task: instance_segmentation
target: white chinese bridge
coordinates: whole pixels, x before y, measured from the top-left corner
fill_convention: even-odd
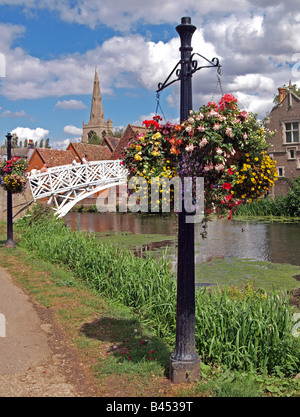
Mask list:
[[[48,198],[48,204],[53,203],[53,207],[58,217],[63,217],[69,212],[72,207],[82,200],[96,193],[115,186],[126,184],[127,180],[127,171],[123,166],[121,160],[108,160],[104,161],[96,161],[85,164],[73,166],[74,165],[67,165],[48,168],[47,172],[28,177],[29,182],[34,201],[42,199]]]

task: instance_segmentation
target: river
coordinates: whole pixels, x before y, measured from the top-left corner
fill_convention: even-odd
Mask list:
[[[208,223],[208,234],[206,240],[201,238],[199,225],[195,224],[195,247],[196,263],[206,262],[213,258],[237,258],[288,264],[300,266],[300,223],[251,221],[229,220],[214,220]],[[129,244],[137,249],[147,244],[148,249],[153,250],[161,249],[167,245],[176,246],[176,221],[174,217],[168,217],[164,218],[156,215],[138,215],[131,213],[86,213],[71,212],[65,218],[65,222],[74,230],[81,230],[105,234],[118,233],[127,233],[136,237]],[[145,234],[147,243],[134,243]]]

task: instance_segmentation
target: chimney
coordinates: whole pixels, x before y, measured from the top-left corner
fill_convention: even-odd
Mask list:
[[[27,149],[34,149],[34,144],[32,139],[29,139],[28,142]]]
[[[278,87],[279,96],[279,100],[278,102],[279,104],[285,99],[287,92],[286,88],[282,87],[280,87],[279,89]]]

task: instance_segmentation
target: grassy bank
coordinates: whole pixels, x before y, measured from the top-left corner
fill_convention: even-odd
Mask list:
[[[240,396],[289,395],[299,391],[299,383],[293,379],[299,368],[299,344],[290,334],[292,312],[284,295],[276,293],[270,296],[250,285],[214,293],[204,290],[198,292],[196,301],[197,347],[202,359],[202,377],[200,382],[186,387],[171,387],[166,378],[169,357],[174,345],[176,287],[165,259],[140,259],[114,245],[103,244],[86,233],[73,233],[60,222],[42,221],[27,222],[29,218],[15,227],[21,240],[14,251],[2,248],[1,265],[7,267],[41,304],[53,309],[57,317],[63,324],[82,356],[92,367],[101,388],[101,395],[114,396],[166,396],[173,395],[194,396]]]
[[[78,280],[108,299],[117,301],[130,308],[158,337],[163,338],[170,346],[174,346],[176,299],[176,281],[173,277],[166,258],[154,259],[150,256],[143,258],[137,258],[132,253],[112,244],[103,243],[93,235],[81,232],[73,232],[59,221],[48,219],[32,222],[26,217],[19,223],[20,245],[44,260],[67,267]],[[270,374],[280,372],[285,375],[291,375],[298,371],[300,363],[300,352],[298,340],[291,336],[292,320],[292,312],[285,294],[278,292],[269,294],[249,286],[245,296],[245,291],[233,297],[231,291],[216,290],[212,292],[204,288],[196,292],[196,347],[205,364],[223,365],[233,370],[266,372]]]

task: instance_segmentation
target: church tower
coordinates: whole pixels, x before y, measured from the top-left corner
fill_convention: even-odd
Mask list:
[[[90,117],[88,124],[83,123],[83,127],[82,142],[87,144],[89,137],[90,139],[95,132],[100,138],[108,135],[110,130],[112,133],[113,127],[112,119],[108,119],[105,123],[103,107],[100,89],[100,85],[98,75],[97,68],[96,66],[95,72],[91,110]]]

